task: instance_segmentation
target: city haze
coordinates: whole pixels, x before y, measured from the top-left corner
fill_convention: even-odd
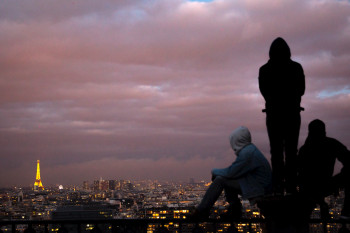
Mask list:
[[[273,0],[251,1],[230,1],[140,0],[118,1],[103,0],[99,1],[85,0],[47,2],[43,0],[13,1],[2,1],[0,11],[0,94],[0,186],[34,185],[36,171],[36,161],[40,159],[42,185],[69,184],[81,184],[83,180],[114,179],[209,180],[212,167],[226,167],[236,158],[229,144],[228,137],[232,130],[241,125],[247,126],[251,131],[253,141],[269,160],[269,143],[265,126],[264,103],[258,87],[258,68],[267,62],[270,44],[277,37],[283,37],[291,47],[292,58],[303,66],[306,78],[306,93],[301,101],[303,107],[299,146],[303,145],[307,132],[307,124],[317,117],[326,123],[328,136],[336,138],[350,148],[350,43],[350,1],[277,1]]]

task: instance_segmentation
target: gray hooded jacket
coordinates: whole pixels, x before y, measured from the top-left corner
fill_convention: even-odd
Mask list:
[[[234,179],[238,180],[242,190],[242,198],[247,199],[265,195],[270,192],[272,183],[271,176],[271,169],[270,165],[267,160],[254,144],[251,143],[251,136],[248,128],[241,126],[232,132],[230,136],[230,143],[232,148],[235,152],[237,156],[236,160],[229,167],[222,169],[213,169],[211,173],[215,176],[221,176],[230,179]]]

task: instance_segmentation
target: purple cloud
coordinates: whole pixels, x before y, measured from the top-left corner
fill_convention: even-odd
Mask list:
[[[225,166],[235,159],[227,138],[233,129],[240,125],[246,125],[252,132],[253,141],[269,159],[269,148],[265,124],[265,116],[261,111],[265,104],[259,92],[257,80],[259,67],[267,61],[269,47],[273,39],[279,36],[284,37],[291,48],[293,59],[301,63],[306,75],[306,91],[302,104],[306,110],[302,115],[302,126],[299,146],[303,143],[307,133],[307,124],[313,119],[318,118],[326,121],[328,134],[338,139],[350,148],[349,95],[348,91],[350,71],[348,63],[350,56],[350,26],[349,22],[350,6],[349,1],[294,1],[282,2],[271,0],[257,1],[227,1],[215,0],[208,3],[178,0],[130,1],[77,1],[50,3],[39,1],[7,1],[0,9],[1,50],[0,57],[0,137],[1,177],[11,177],[0,181],[0,186],[33,184],[35,176],[35,161],[40,158],[46,184],[78,182],[101,177],[119,178],[185,179],[191,177],[207,179],[212,166]]]

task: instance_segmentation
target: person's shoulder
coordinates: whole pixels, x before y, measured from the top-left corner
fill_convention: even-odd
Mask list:
[[[256,149],[256,146],[252,143],[250,143],[243,148],[246,148],[248,150],[252,150]]]
[[[269,75],[273,69],[269,63],[267,63],[263,65],[259,68],[259,80],[262,80],[260,81],[264,80],[269,79],[269,76],[271,75]]]
[[[251,156],[263,154],[262,153],[253,143],[248,144],[250,145],[245,146],[242,150],[242,152],[248,156],[251,155]]]
[[[250,154],[252,153],[250,152],[252,152],[257,148],[251,143],[243,147],[239,153],[239,156],[246,156]]]
[[[293,60],[289,60],[291,61],[290,64],[294,67],[300,69],[302,69],[302,65],[299,63]]]
[[[345,145],[344,145],[338,140],[334,138],[328,137],[326,137],[326,143],[331,145],[332,146],[341,147],[345,147]]]
[[[337,139],[330,137],[325,137],[325,141],[328,143],[337,143],[335,144],[340,143]]]
[[[269,69],[270,65],[268,61],[267,63],[266,63],[259,68],[260,72],[261,71],[268,69]]]

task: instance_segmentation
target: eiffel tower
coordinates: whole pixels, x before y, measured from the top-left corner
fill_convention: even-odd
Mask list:
[[[44,190],[44,187],[43,187],[40,175],[40,160],[37,160],[37,168],[36,179],[34,185],[34,191]]]

